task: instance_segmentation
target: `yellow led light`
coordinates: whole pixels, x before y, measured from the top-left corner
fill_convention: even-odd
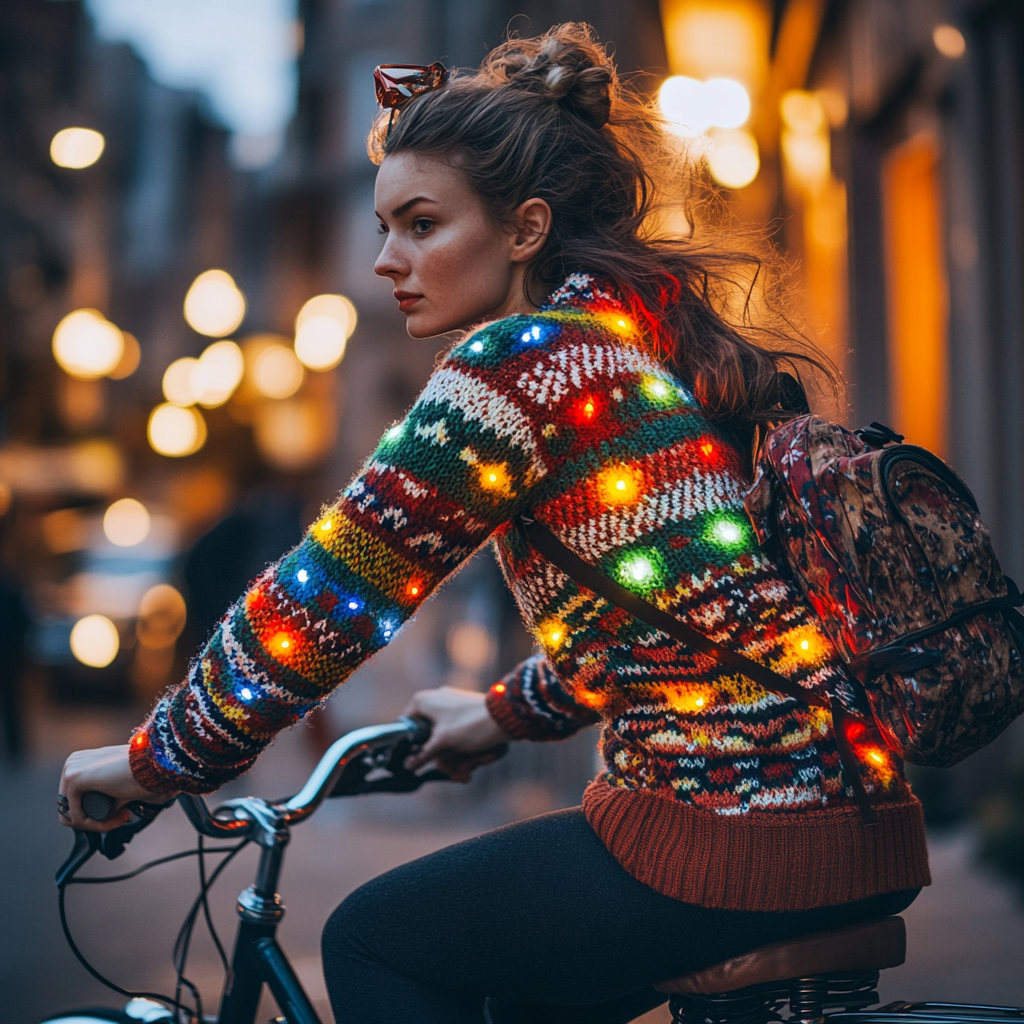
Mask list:
[[[481,464],[477,466],[479,483],[485,490],[509,494],[511,480],[505,464]]]
[[[332,521],[329,519],[320,522],[319,528],[322,532],[326,532],[330,530],[332,526]]]

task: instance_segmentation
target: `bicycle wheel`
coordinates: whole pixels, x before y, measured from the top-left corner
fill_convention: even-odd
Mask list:
[[[69,1011],[45,1018],[40,1024],[138,1024],[137,1020],[128,1016],[122,1011],[105,1008],[92,1007]]]

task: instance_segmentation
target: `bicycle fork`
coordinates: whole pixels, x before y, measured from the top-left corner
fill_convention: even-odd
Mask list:
[[[225,988],[217,1020],[218,1024],[254,1024],[263,985],[267,984],[288,1024],[322,1024],[285,954],[276,940],[276,931],[285,909],[276,889],[284,850],[290,836],[286,829],[264,830],[257,838],[261,851],[256,883],[238,895],[237,910],[240,920],[232,957],[231,969]]]

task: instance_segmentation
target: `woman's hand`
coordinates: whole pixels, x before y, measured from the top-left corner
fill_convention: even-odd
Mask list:
[[[158,794],[144,789],[136,782],[129,765],[129,748],[127,744],[73,752],[64,764],[58,795],[58,811],[61,824],[84,830],[107,831],[127,823],[132,818],[126,804],[133,801],[152,803],[164,803],[178,795],[173,792]],[[88,791],[99,791],[117,800],[118,809],[107,821],[99,822],[86,816],[81,803],[82,796]]]
[[[429,719],[433,725],[431,737],[419,752],[406,759],[405,768],[415,770],[433,759],[439,769],[456,781],[468,783],[474,768],[493,762],[500,755],[492,749],[501,744],[510,742],[510,738],[497,724],[486,709],[486,694],[444,686],[439,688],[417,692],[402,713],[408,716],[419,716]]]

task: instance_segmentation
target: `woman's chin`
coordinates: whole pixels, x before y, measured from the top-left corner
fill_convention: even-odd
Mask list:
[[[408,335],[414,339],[423,339],[438,336],[458,329],[458,325],[453,325],[440,318],[423,313],[412,312],[408,314],[406,326]]]

